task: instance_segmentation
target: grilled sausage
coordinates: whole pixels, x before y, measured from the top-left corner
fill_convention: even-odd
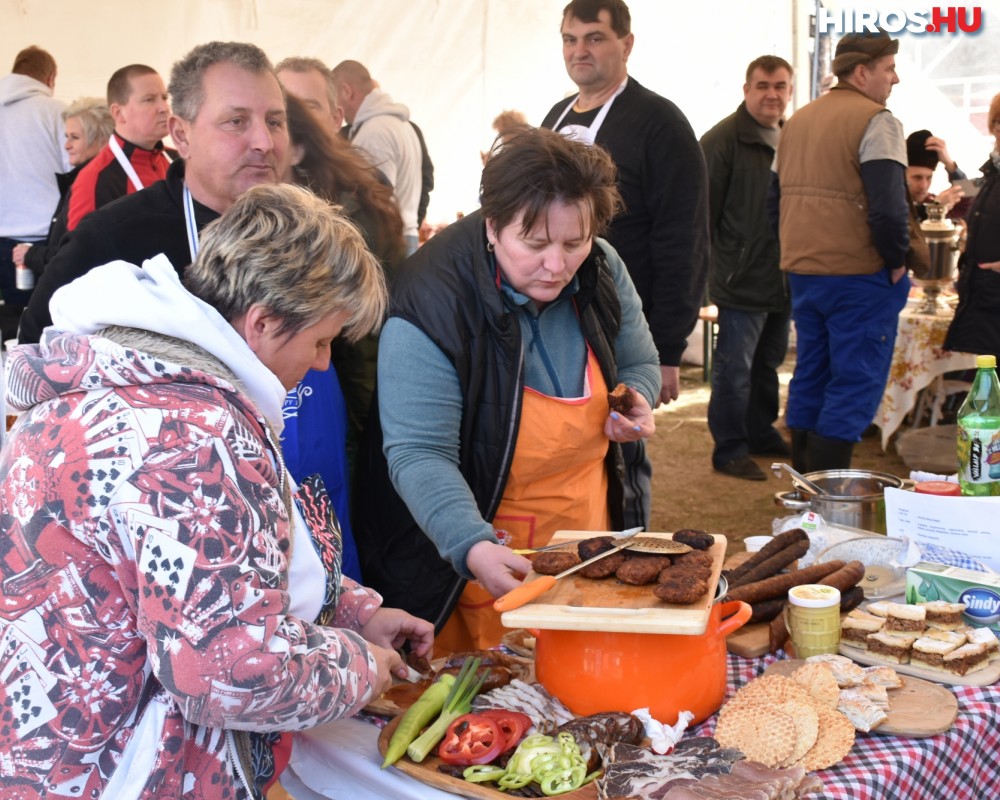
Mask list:
[[[726,573],[731,585],[744,574],[770,558],[786,547],[797,541],[809,541],[806,532],[799,527],[779,534],[761,550],[751,556],[740,566]]]
[[[832,561],[773,576],[769,578],[752,583],[743,585],[729,591],[726,597],[728,601],[741,600],[752,605],[772,598],[785,596],[790,588],[803,584],[814,583],[838,570],[844,566],[844,561]]]
[[[730,588],[734,588],[759,581],[777,574],[794,561],[805,555],[809,548],[808,538],[804,540],[796,540],[756,566],[735,579],[730,576],[729,581]]]

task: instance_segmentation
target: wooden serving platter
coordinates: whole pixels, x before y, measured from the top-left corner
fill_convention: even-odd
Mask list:
[[[622,583],[613,576],[598,580],[588,579],[575,573],[559,580],[553,587],[534,602],[503,614],[500,621],[508,628],[536,628],[545,629],[701,635],[706,629],[727,545],[726,537],[714,534],[715,544],[709,549],[714,561],[707,593],[695,603],[684,605],[668,604],[653,595],[653,585],[635,586]],[[552,544],[611,534],[598,531],[557,531],[552,540]],[[671,540],[671,533],[652,532],[641,535]],[[525,580],[531,581],[539,576],[532,571]]]
[[[395,679],[392,687],[363,707],[365,712],[382,716],[393,717],[405,712],[437,678],[426,678],[413,683]],[[511,658],[515,668],[514,677],[528,683],[535,683],[533,652],[530,657]],[[446,663],[445,657],[431,661],[431,666],[436,670]]]
[[[412,761],[405,755],[393,766],[405,774],[437,789],[476,800],[501,800],[510,796],[506,793],[499,791],[494,784],[476,784],[440,772],[438,768],[443,762],[433,754],[419,764]],[[570,800],[597,800],[598,796],[594,781],[578,790],[558,796]],[[380,755],[384,756],[392,736],[401,719],[398,715],[381,732],[378,739],[378,750]]]
[[[901,674],[910,675],[939,684],[974,686],[982,687],[992,685],[1000,679],[1000,660],[993,660],[984,668],[967,674],[963,676],[948,674],[912,664],[897,664],[881,658],[863,649],[850,646],[842,641],[839,648],[840,653],[863,665],[888,665]]]
[[[958,708],[957,697],[947,688],[925,680],[900,673],[903,681],[902,688],[888,690],[889,708],[887,712],[888,719],[870,734],[902,736],[913,738],[923,738],[937,735],[950,729],[956,719]],[[786,659],[774,663],[765,670],[765,674],[789,675],[806,662],[799,659]]]

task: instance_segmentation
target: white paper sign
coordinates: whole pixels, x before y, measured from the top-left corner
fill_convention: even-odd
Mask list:
[[[886,488],[885,495],[888,536],[899,538],[905,537],[920,544],[928,544],[959,551],[986,564],[994,570],[1000,572],[1000,497],[942,497],[897,489]]]

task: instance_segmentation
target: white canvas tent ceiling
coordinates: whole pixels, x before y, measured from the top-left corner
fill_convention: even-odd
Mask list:
[[[147,63],[167,77],[172,62],[196,44],[215,39],[251,41],[262,47],[275,62],[292,55],[317,56],[332,66],[346,57],[361,60],[390,95],[409,106],[413,118],[422,128],[436,166],[437,186],[431,200],[430,221],[446,221],[476,206],[481,151],[492,141],[491,120],[503,108],[518,108],[537,124],[554,102],[574,89],[563,67],[558,29],[565,0],[173,0],[167,4],[150,0],[95,0],[86,4],[64,0],[5,0],[0,6],[0,72],[6,72],[19,48],[33,43],[49,49],[60,65],[55,95],[68,101],[82,95],[102,95],[109,75],[119,67],[132,62]],[[795,63],[800,76],[796,102],[806,102],[809,66],[808,18],[813,9],[813,0],[767,0],[752,4],[734,0],[684,4],[654,0],[630,0],[636,44],[628,66],[636,79],[679,104],[699,135],[739,104],[745,64],[760,54],[776,53]],[[951,109],[934,104],[935,120],[912,123],[890,102],[908,129],[931,126]],[[977,149],[974,159],[983,153],[982,139],[968,134]],[[918,109],[922,91],[914,80]],[[976,47],[972,38],[962,47]]]

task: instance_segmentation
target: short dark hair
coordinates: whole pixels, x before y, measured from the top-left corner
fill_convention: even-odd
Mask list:
[[[582,202],[589,207],[589,235],[596,236],[604,232],[622,205],[616,182],[616,168],[609,154],[601,147],[587,145],[546,129],[527,128],[509,131],[495,141],[482,173],[480,197],[482,215],[499,231],[506,227],[523,211],[522,232],[530,231],[552,203],[558,201],[569,203]]]
[[[784,59],[780,57],[772,55],[764,55],[755,59],[748,65],[746,73],[746,83],[750,83],[753,72],[758,69],[762,70],[766,74],[771,74],[782,68],[787,70],[790,78],[795,76],[792,66]]]
[[[274,75],[272,64],[262,49],[250,43],[213,41],[195,47],[172,67],[168,89],[173,113],[184,120],[193,121],[197,116],[204,99],[203,75],[208,68],[220,63],[228,63],[254,74],[267,73]]]
[[[51,54],[47,51],[34,45],[21,49],[15,58],[12,73],[27,76],[46,83],[51,76],[55,74],[57,70],[56,62]]]
[[[131,64],[115,71],[109,80],[107,86],[107,102],[109,107],[113,104],[126,105],[132,93],[131,81],[135,78],[151,74],[157,74],[156,70],[146,65],[140,64]]]
[[[575,18],[583,22],[598,22],[600,11],[604,10],[608,11],[612,28],[619,38],[629,35],[631,22],[630,11],[623,0],[572,0],[563,10],[563,21],[568,17]]]

